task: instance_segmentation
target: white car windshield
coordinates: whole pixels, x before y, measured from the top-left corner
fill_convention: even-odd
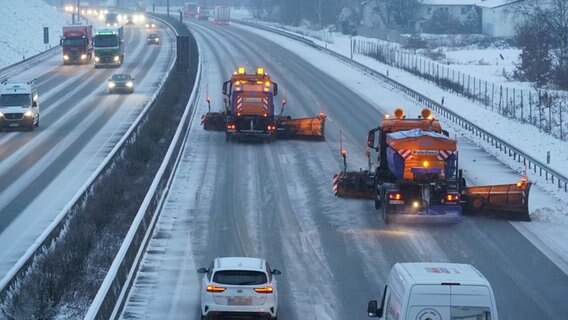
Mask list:
[[[31,105],[31,103],[30,94],[3,94],[1,95],[0,96],[0,106],[6,107],[9,106],[27,106]]]
[[[232,285],[258,285],[267,283],[267,278],[265,273],[257,271],[235,270],[225,270],[223,271],[219,271],[215,273],[213,278],[213,282],[221,284]]]

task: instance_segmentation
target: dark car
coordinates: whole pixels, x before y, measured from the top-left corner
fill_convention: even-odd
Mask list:
[[[133,93],[134,89],[134,78],[131,77],[130,74],[114,74],[109,80],[108,86],[108,90],[109,94],[117,92],[128,93]]]
[[[126,16],[126,20],[125,24],[128,25],[134,25],[134,19],[132,15],[128,15]]]
[[[153,33],[147,36],[147,44],[149,45],[153,44],[158,45],[160,44],[160,39],[158,35]]]

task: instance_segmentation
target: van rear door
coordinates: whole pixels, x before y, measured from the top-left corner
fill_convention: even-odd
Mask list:
[[[490,290],[487,286],[479,285],[451,285],[451,306],[450,313],[451,319],[464,319],[487,320],[496,319],[496,311],[492,309],[492,295]]]
[[[414,285],[411,290],[407,312],[405,319],[428,320],[450,320],[451,286],[445,285]]]

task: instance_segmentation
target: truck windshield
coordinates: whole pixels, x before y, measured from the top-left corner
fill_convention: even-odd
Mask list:
[[[114,47],[118,46],[118,40],[116,35],[97,35],[96,37],[95,35],[94,43],[96,47]]]
[[[86,44],[86,41],[87,39],[80,37],[76,37],[78,38],[64,38],[62,44],[64,46],[81,46]]]
[[[30,106],[31,104],[30,94],[4,94],[0,95],[0,106],[4,107],[11,106]]]

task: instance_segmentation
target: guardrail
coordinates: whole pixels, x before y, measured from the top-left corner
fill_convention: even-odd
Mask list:
[[[67,216],[77,204],[80,204],[87,195],[89,189],[97,181],[99,176],[112,164],[112,159],[117,155],[121,153],[122,149],[137,130],[140,123],[142,123],[146,114],[158,96],[165,83],[165,77],[158,83],[158,88],[139,115],[124,135],[115,146],[76,194],[38,238],[26,251],[24,254],[0,281],[0,301],[3,301],[10,288],[16,285],[19,278],[24,275],[33,262],[35,257],[41,254],[54,241],[63,233],[67,225]],[[175,58],[167,71],[168,75],[173,69],[175,65]]]
[[[276,33],[311,46],[329,54],[351,65],[356,67],[388,84],[402,92],[408,96],[430,108],[462,128],[472,133],[489,144],[520,163],[522,163],[535,173],[545,177],[546,180],[557,185],[558,188],[568,192],[568,178],[539,161],[524,153],[518,148],[513,146],[484,130],[431,99],[392,79],[385,75],[360,63],[338,53],[321,46],[306,38],[287,32],[255,23],[247,22],[239,20],[232,20],[230,21],[275,33]]]
[[[1,68],[0,69],[0,82],[1,82],[15,74],[26,70],[38,63],[49,58],[49,57],[57,52],[57,50],[61,48],[59,44],[45,51],[39,53],[26,59],[20,61],[14,64]]]

